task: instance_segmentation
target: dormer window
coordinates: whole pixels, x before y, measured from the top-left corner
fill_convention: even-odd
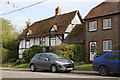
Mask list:
[[[26,37],[29,37],[30,33],[28,31],[26,34]]]
[[[26,34],[26,41],[30,41],[29,35],[30,36],[32,34],[32,30],[28,30]]]
[[[57,29],[57,26],[55,25],[53,25],[52,29],[50,31],[50,36],[51,38],[55,38]]]

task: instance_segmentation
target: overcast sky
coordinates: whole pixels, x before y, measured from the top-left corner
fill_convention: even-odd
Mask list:
[[[72,1],[68,0],[48,0],[44,2],[37,5],[33,6],[29,8],[24,9],[19,11],[16,11],[16,12],[4,15],[1,15],[1,14],[15,10],[20,8],[25,7],[38,2],[43,1],[45,0],[26,0],[25,2],[25,0],[1,0],[0,5],[0,17],[2,17],[11,21],[14,26],[19,30],[20,30],[20,29],[25,27],[25,22],[29,20],[27,19],[30,19],[32,23],[36,21],[37,21],[48,18],[55,15],[55,9],[58,5],[62,10],[62,13],[67,13],[72,11],[79,10],[82,17],[83,19],[85,16],[91,9],[99,4],[105,0],[81,0],[83,1],[79,0],[70,0]],[[9,5],[8,2],[8,1],[9,1]]]

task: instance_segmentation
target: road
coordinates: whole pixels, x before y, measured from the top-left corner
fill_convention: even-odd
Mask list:
[[[72,78],[80,78],[90,80],[90,79],[93,80],[93,79],[96,80],[105,80],[103,79],[107,80],[111,79],[112,80],[120,80],[119,75],[115,76],[114,75],[108,76],[99,76],[97,72],[92,72],[78,71],[74,71],[70,73],[62,73],[64,72],[58,73],[53,73],[45,71],[42,71],[32,72],[28,70],[18,70],[20,71],[14,70],[3,70],[2,73],[2,78],[69,78],[69,80]]]

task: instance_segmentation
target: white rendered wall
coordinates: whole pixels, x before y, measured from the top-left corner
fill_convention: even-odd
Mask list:
[[[34,44],[34,38],[30,38],[30,46],[31,48]]]
[[[56,45],[60,45],[62,42],[58,37],[57,35],[56,40]],[[58,36],[61,38],[62,40],[62,36]]]
[[[77,13],[74,18],[71,22],[72,23],[68,25],[68,27],[65,32],[66,32],[70,33],[76,25],[77,24],[81,24],[81,20],[79,18]],[[68,35],[69,34],[64,34],[64,38],[66,38]]]
[[[76,15],[72,21],[71,23],[74,24],[81,24],[81,21],[77,13]]]
[[[44,37],[45,42],[45,46],[49,46],[49,37],[47,36],[48,37]]]

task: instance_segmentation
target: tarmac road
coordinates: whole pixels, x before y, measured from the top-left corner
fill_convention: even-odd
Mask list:
[[[15,78],[22,78],[22,79],[21,79],[19,80],[24,80],[28,79],[28,80],[32,79],[36,80],[35,79],[41,80],[39,79],[42,78],[50,80],[51,79],[52,80],[56,80],[57,77],[57,80],[60,80],[58,79],[63,80],[67,80],[68,78],[68,80],[72,79],[73,80],[74,77],[74,80],[76,79],[81,80],[81,79],[84,80],[84,79],[87,80],[120,80],[120,79],[119,75],[115,75],[105,76],[99,76],[97,72],[91,71],[74,71],[70,73],[62,73],[64,72],[58,73],[53,73],[45,71],[42,71],[32,72],[29,70],[2,70],[2,76],[3,80],[6,79],[4,80],[8,80],[5,78],[9,78],[10,79],[11,77],[11,80],[14,80]],[[12,79],[13,77],[14,79]],[[26,78],[24,79],[23,79],[23,78]],[[16,79],[17,80],[19,79],[17,79]]]

